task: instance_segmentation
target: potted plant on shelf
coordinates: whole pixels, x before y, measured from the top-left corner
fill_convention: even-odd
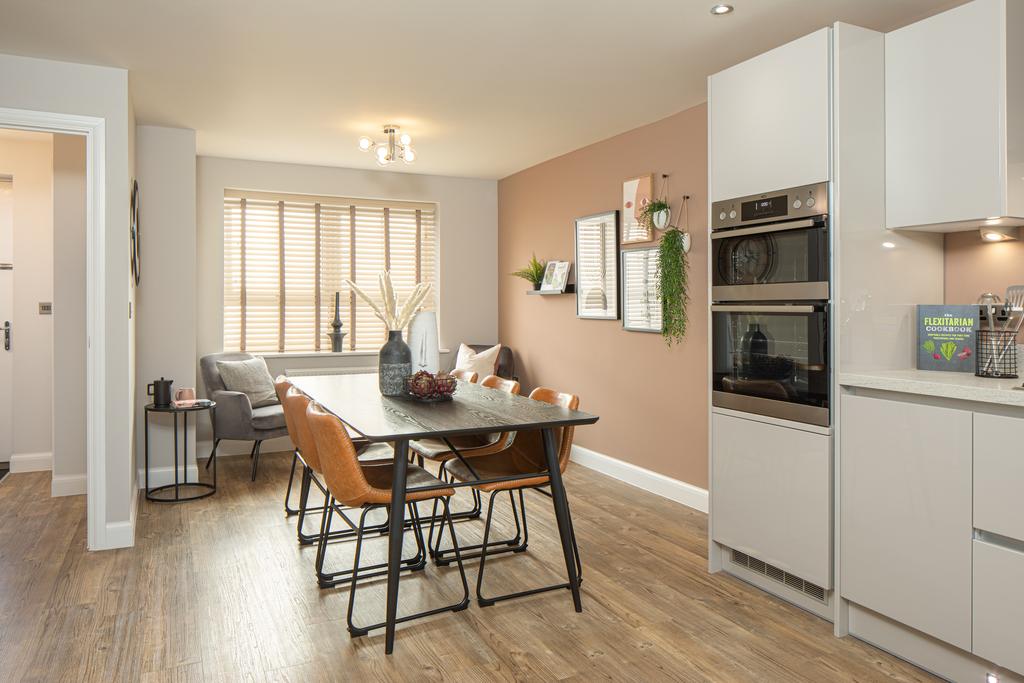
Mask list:
[[[546,267],[546,261],[538,261],[534,253],[528,263],[525,267],[512,273],[512,275],[529,281],[532,285],[534,290],[539,290],[543,281]]]
[[[662,231],[668,227],[671,217],[671,212],[669,203],[663,199],[653,199],[641,208],[641,221],[646,225]]]

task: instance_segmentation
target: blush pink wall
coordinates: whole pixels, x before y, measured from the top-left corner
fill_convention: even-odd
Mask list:
[[[582,409],[600,416],[598,424],[576,430],[576,444],[706,489],[707,485],[708,401],[707,356],[707,105],[700,105],[670,117],[561,156],[505,178],[498,185],[499,233],[499,339],[515,350],[524,392],[541,385],[579,394]],[[575,296],[526,296],[529,284],[508,274],[524,265],[534,251],[539,259],[574,260],[574,218],[620,208],[623,180],[653,171],[660,192],[660,174],[668,174],[674,212],[683,193],[690,195],[689,220],[693,243],[689,257],[690,277],[689,329],[684,343],[669,348],[660,335],[624,331],[620,322],[577,319]],[[674,214],[673,223],[680,224],[682,217]]]
[[[1024,285],[1024,241],[1011,241],[996,243],[983,243],[977,230],[966,232],[952,233],[945,235],[945,304],[974,304],[982,292],[992,292],[1002,296],[1009,285]]]

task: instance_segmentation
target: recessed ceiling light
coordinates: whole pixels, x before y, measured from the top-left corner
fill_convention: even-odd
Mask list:
[[[982,239],[988,242],[999,242],[1019,239],[1019,230],[1015,227],[982,227],[980,231]]]
[[[734,8],[733,6],[726,4],[717,4],[711,7],[710,11],[712,15],[724,15],[733,12]]]
[[[887,249],[895,249],[896,246],[895,243],[888,241],[882,243],[882,247],[883,247]]]

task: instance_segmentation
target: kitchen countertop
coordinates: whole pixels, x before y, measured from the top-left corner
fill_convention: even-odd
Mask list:
[[[915,370],[881,370],[844,373],[838,373],[839,385],[939,397],[1012,406],[1024,407],[1024,390],[1019,389],[1024,379],[999,379],[981,378],[969,373],[942,372]]]

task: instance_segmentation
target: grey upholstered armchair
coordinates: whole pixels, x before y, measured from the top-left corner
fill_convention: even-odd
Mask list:
[[[247,394],[227,390],[218,370],[217,362],[246,360],[254,358],[252,354],[236,352],[226,352],[203,356],[200,360],[200,368],[208,399],[217,402],[213,427],[214,431],[214,458],[219,443],[222,439],[253,441],[251,477],[255,481],[262,441],[287,435],[283,408],[279,403],[253,408]]]

